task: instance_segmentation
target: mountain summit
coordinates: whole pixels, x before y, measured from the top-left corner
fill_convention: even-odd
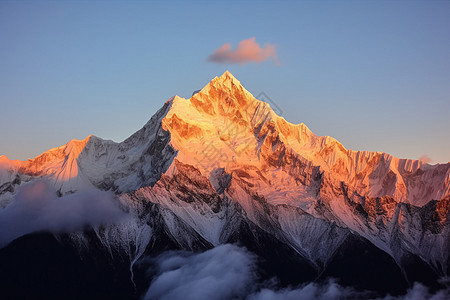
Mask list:
[[[0,186],[22,174],[37,177],[50,177],[61,190],[62,194],[75,191],[89,184],[104,188],[104,175],[114,169],[121,174],[107,187],[119,191],[128,191],[149,183],[138,178],[124,180],[123,176],[130,176],[124,171],[136,163],[135,159],[142,162],[147,153],[144,148],[152,146],[164,136],[165,150],[172,153],[166,160],[176,160],[198,167],[203,173],[208,174],[217,168],[223,168],[230,174],[239,169],[254,170],[263,175],[251,176],[254,184],[260,186],[260,191],[268,189],[272,199],[277,199],[271,190],[273,180],[295,183],[292,187],[281,183],[284,201],[296,206],[303,207],[315,199],[299,197],[297,189],[305,189],[314,194],[321,193],[325,196],[328,187],[344,185],[356,203],[362,203],[364,197],[391,197],[397,202],[406,202],[420,207],[432,200],[440,200],[450,194],[450,164],[428,165],[419,160],[399,159],[386,153],[348,150],[336,140],[328,136],[320,137],[314,135],[305,124],[295,125],[276,115],[268,103],[258,100],[228,71],[214,79],[188,100],[177,96],[168,100],[161,110],[139,131],[122,143],[115,143],[91,136],[82,141],[71,140],[67,145],[47,151],[34,159],[25,162],[2,159],[2,169],[4,174],[0,179]],[[109,150],[100,158],[90,157],[93,147],[96,152],[100,145]],[[1,199],[11,197],[0,190]],[[158,170],[163,173],[170,163]],[[151,175],[155,182],[160,174]],[[6,190],[14,189],[13,185]],[[275,173],[279,175],[271,179]],[[83,171],[79,172],[80,165]]]
[[[337,277],[350,284],[369,289],[400,290],[415,281],[437,284],[437,277],[449,275],[449,250],[450,164],[429,165],[418,160],[398,159],[386,153],[348,150],[336,140],[327,136],[317,136],[303,124],[292,124],[276,114],[269,104],[254,98],[230,72],[226,71],[188,99],[174,96],[139,130],[123,142],[118,143],[91,136],[82,141],[70,141],[67,145],[52,149],[31,160],[22,162],[0,157],[0,206],[7,208],[23,185],[38,179],[48,179],[60,196],[77,193],[88,188],[114,192],[132,217],[129,224],[95,229],[95,235],[69,234],[69,239],[79,247],[92,249],[89,239],[98,240],[98,245],[127,258],[131,272],[136,269],[135,262],[149,254],[168,249],[202,250],[226,243],[240,243],[266,260],[266,272],[283,276],[285,267],[297,269],[283,280],[293,285],[325,276]],[[384,277],[383,272],[391,274]]]

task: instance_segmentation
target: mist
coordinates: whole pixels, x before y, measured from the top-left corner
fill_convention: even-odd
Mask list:
[[[278,287],[276,278],[262,283],[257,276],[257,256],[243,248],[229,244],[224,244],[204,252],[196,254],[184,251],[175,251],[167,252],[154,259],[156,270],[148,270],[154,277],[144,297],[145,300],[154,299],[168,300],[183,299],[189,300],[230,299],[265,300],[289,300],[306,299],[310,300],[335,299],[365,299],[388,300],[416,300],[423,299],[442,300],[449,299],[449,289],[441,290],[435,293],[431,293],[428,288],[419,283],[415,283],[413,287],[404,295],[396,297],[388,295],[382,298],[377,297],[374,292],[364,291],[358,291],[350,287],[345,287],[339,284],[333,279],[320,283],[313,282],[294,287],[282,288]]]
[[[164,254],[156,259],[157,271],[157,275],[151,284],[144,298],[145,299],[163,299],[167,300],[176,299],[194,300],[205,299],[227,299],[238,298],[249,290],[250,286],[254,281],[254,266],[256,257],[243,248],[228,244],[225,244],[199,254],[192,254],[183,251],[171,252]]]
[[[86,225],[97,226],[103,224],[112,223],[120,220],[126,214],[120,209],[118,201],[112,193],[96,190],[94,189],[83,191],[61,197],[57,197],[56,191],[47,181],[39,180],[22,186],[11,202],[4,209],[0,210],[0,248],[5,246],[15,239],[26,234],[39,231],[47,231],[55,233],[66,232],[71,232],[82,229]]]

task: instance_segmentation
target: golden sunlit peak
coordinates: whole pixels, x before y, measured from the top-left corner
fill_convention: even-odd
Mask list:
[[[59,147],[58,148],[74,146],[75,145],[80,147],[84,147],[91,138],[94,135],[90,135],[84,139],[81,140],[75,139],[70,140],[66,145]]]
[[[239,80],[234,77],[227,69],[220,77],[215,77],[204,87],[199,91],[193,93],[192,97],[197,98],[203,98],[198,94],[209,95],[209,93],[212,88],[218,90],[230,90],[236,88],[242,90],[248,97],[253,97],[242,85]]]
[[[227,69],[220,77],[216,77],[205,87],[212,86],[222,86],[230,88],[233,86],[242,86],[242,85],[238,79],[236,79]]]
[[[240,81],[235,78],[227,69],[219,78],[219,82],[225,82],[229,80],[230,81],[235,84],[240,85]]]
[[[227,69],[220,77],[221,78],[225,78],[236,79]]]

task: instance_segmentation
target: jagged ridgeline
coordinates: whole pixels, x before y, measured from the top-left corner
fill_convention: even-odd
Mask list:
[[[385,153],[349,150],[333,138],[313,134],[305,124],[294,125],[277,115],[268,103],[255,99],[229,71],[214,79],[189,99],[176,96],[168,100],[144,127],[119,144],[90,135],[83,141],[73,140],[64,146],[52,149],[28,161],[13,161],[0,156],[0,202],[3,215],[17,199],[22,189],[38,180],[45,180],[49,188],[62,200],[87,191],[109,191],[118,202],[126,217],[111,223],[84,226],[75,230],[59,232],[43,230],[9,238],[0,250],[0,291],[10,291],[10,296],[51,295],[78,298],[93,294],[137,299],[145,292],[152,277],[147,271],[153,257],[168,250],[184,250],[203,251],[225,243],[234,243],[245,247],[259,257],[257,274],[261,280],[277,277],[281,285],[294,285],[334,277],[342,284],[379,293],[401,294],[416,281],[434,288],[440,287],[440,279],[449,275],[449,232],[450,164],[429,165],[417,160],[399,159]]]

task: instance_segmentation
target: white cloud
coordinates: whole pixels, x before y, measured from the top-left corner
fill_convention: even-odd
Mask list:
[[[381,300],[421,300],[425,299],[432,300],[445,300],[450,299],[450,290],[449,288],[438,291],[434,293],[430,292],[428,288],[423,285],[419,283],[415,283],[412,289],[408,290],[408,292],[404,295],[396,297],[391,296],[387,296]]]
[[[346,299],[350,298],[354,299],[363,298],[367,298],[366,292],[357,292],[350,288],[341,286],[331,279],[329,282],[325,284],[309,283],[295,289],[281,289],[275,290],[264,288],[248,297],[248,300],[286,300],[309,299],[313,300],[326,299],[332,300],[335,299]]]
[[[242,248],[229,244],[225,244],[199,254],[194,254],[188,255],[184,252],[174,252],[163,255],[157,259],[158,271],[157,277],[151,284],[144,298],[145,299],[161,299],[165,300],[180,299],[188,300],[217,299],[232,299],[246,294],[254,280],[254,256]]]
[[[16,238],[26,234],[38,231],[64,232],[77,230],[88,224],[94,226],[117,221],[124,216],[124,212],[120,209],[117,201],[112,193],[95,190],[82,191],[69,195],[61,197],[56,197],[56,191],[45,181],[39,180],[22,186],[10,204],[0,211],[0,247],[3,247]]]
[[[377,298],[373,292],[363,291],[357,291],[349,287],[344,287],[332,280],[325,283],[309,283],[293,288],[277,288],[273,283],[276,279],[263,283],[259,282],[256,273],[256,256],[244,249],[230,244],[225,244],[198,254],[194,254],[186,252],[168,252],[155,259],[158,270],[144,298],[145,300],[150,299],[175,300],[175,299],[198,300],[221,299],[276,300],[289,300],[306,299],[310,300],[335,299],[365,299],[388,300],[413,300],[426,299],[439,300],[450,299],[448,289],[432,293],[424,286],[417,283],[404,295],[396,297],[390,296],[383,298]]]

